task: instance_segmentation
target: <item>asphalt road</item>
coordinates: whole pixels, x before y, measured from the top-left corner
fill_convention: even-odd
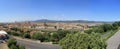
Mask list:
[[[60,47],[58,45],[46,44],[37,43],[31,42],[26,41],[17,39],[18,44],[22,45],[26,47],[26,49],[60,49]]]

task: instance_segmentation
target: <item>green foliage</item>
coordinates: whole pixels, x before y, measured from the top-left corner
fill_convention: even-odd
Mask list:
[[[93,29],[93,32],[100,33],[104,33],[104,32],[103,28],[99,27],[97,27]]]
[[[45,39],[45,38],[41,33],[35,33],[32,35],[32,39],[41,40],[42,43]]]
[[[11,45],[16,45],[17,43],[18,42],[14,39],[9,39],[8,42],[8,47],[11,47]]]
[[[20,33],[13,32],[12,35],[16,36],[20,36]]]
[[[65,30],[58,30],[57,32],[59,40],[66,36],[68,32],[69,34],[69,31]]]
[[[25,49],[25,47],[23,46],[19,46],[19,49]]]
[[[86,30],[83,32],[90,34],[93,32],[93,29],[88,29],[90,30]]]
[[[10,47],[10,49],[17,49],[19,48],[15,45],[13,43]]]
[[[109,31],[110,30],[114,29],[112,25],[108,24],[105,24],[100,26],[104,31],[105,32]]]
[[[57,32],[52,33],[51,38],[51,39],[53,42],[57,42],[63,38],[66,37],[67,34],[74,34],[78,31],[66,30],[59,29]]]
[[[118,29],[116,28],[120,27],[120,22],[115,22],[112,24],[114,27],[114,29]]]
[[[117,32],[119,30],[115,30],[113,31],[109,31],[112,32],[108,35],[106,35],[108,36],[104,39],[107,40]]]
[[[56,32],[52,34],[51,39],[54,43],[55,42],[59,41],[59,39],[58,32],[57,34]]]
[[[11,30],[18,31],[20,31],[20,28],[14,27],[15,28],[11,28]]]
[[[115,28],[116,27],[120,26],[120,22],[115,22],[112,24]]]
[[[21,33],[18,33],[14,31],[10,32],[8,32],[8,34],[16,36],[20,36]]]
[[[45,39],[44,43],[45,42],[49,42],[51,37],[50,33],[47,33],[43,35]]]
[[[12,39],[9,39],[7,43],[8,43],[8,47],[11,49],[26,49],[24,48],[26,47],[17,45],[16,46],[17,42],[15,39],[11,38]]]
[[[90,34],[82,33],[78,33],[74,34],[69,34],[64,38],[60,41],[60,46],[61,44],[62,49],[106,49],[106,43],[105,42],[98,34],[94,33]]]
[[[100,33],[104,33],[108,31],[114,30],[118,29],[117,28],[110,24],[105,24],[98,26],[88,30],[86,30],[83,32],[90,34],[93,32]]]
[[[26,38],[30,38],[30,34],[28,33],[24,33],[23,37]]]

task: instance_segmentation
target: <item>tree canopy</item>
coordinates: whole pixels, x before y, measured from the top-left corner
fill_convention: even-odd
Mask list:
[[[69,34],[64,38],[60,41],[60,46],[61,44],[62,49],[106,49],[106,43],[105,42],[98,34],[94,33],[90,34],[82,33],[78,33],[74,34]]]

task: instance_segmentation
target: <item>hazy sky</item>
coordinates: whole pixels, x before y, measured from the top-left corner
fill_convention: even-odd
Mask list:
[[[18,21],[33,20],[43,19],[58,20],[86,20],[101,21],[119,21],[120,19],[120,1],[116,0],[0,0],[0,22],[11,22]]]

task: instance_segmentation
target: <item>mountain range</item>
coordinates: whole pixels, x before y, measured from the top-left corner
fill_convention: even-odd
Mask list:
[[[36,20],[31,22],[46,22],[57,23],[55,22],[64,23],[113,23],[111,22],[99,21],[94,21],[82,20],[53,20],[43,19],[39,19],[41,20]]]

